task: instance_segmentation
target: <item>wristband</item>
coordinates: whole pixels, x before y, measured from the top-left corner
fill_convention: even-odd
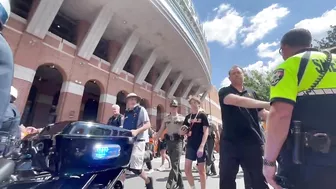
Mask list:
[[[276,165],[276,161],[268,161],[267,159],[263,159],[263,165],[266,166],[275,167]]]

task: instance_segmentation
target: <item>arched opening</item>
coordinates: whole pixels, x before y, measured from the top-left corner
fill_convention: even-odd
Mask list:
[[[160,131],[159,130],[161,126],[164,114],[164,109],[162,105],[158,105],[157,107],[157,111],[156,124],[156,131]]]
[[[147,99],[141,99],[139,104],[145,108],[146,109],[150,108],[149,107],[149,103]]]
[[[118,91],[117,97],[116,104],[120,106],[120,113],[123,114],[125,113],[126,107],[126,97],[127,93],[124,91],[120,91],[119,93]]]
[[[60,71],[53,65],[42,65],[38,67],[28,97],[22,116],[21,123],[26,126],[43,127],[47,125],[56,121],[57,115],[56,111],[58,103],[59,96],[63,81],[63,77]]]
[[[82,99],[80,115],[80,120],[87,121],[92,121],[96,122],[97,120],[99,104],[99,100],[101,92],[100,88],[96,82],[95,80],[90,80],[85,84],[84,93]]]

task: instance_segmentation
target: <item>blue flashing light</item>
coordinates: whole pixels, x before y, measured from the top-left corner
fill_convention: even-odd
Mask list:
[[[98,160],[104,160],[114,158],[116,158],[120,156],[121,147],[119,145],[115,144],[96,144],[93,149],[93,151],[92,155],[93,159]]]

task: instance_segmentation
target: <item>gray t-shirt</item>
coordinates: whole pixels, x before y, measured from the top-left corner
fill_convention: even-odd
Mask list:
[[[138,121],[137,123],[139,129],[141,127],[148,122],[150,122],[149,116],[147,111],[144,107],[140,106],[141,108],[139,115]],[[149,142],[149,140],[148,129],[146,130],[142,133],[140,133],[137,135],[137,139],[140,140],[146,140],[144,141]]]

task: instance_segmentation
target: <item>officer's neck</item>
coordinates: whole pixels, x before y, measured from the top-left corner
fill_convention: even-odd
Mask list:
[[[178,114],[178,112],[171,112],[172,117],[173,116],[177,116]]]
[[[244,88],[243,84],[231,84],[235,89],[241,92],[245,89]]]

